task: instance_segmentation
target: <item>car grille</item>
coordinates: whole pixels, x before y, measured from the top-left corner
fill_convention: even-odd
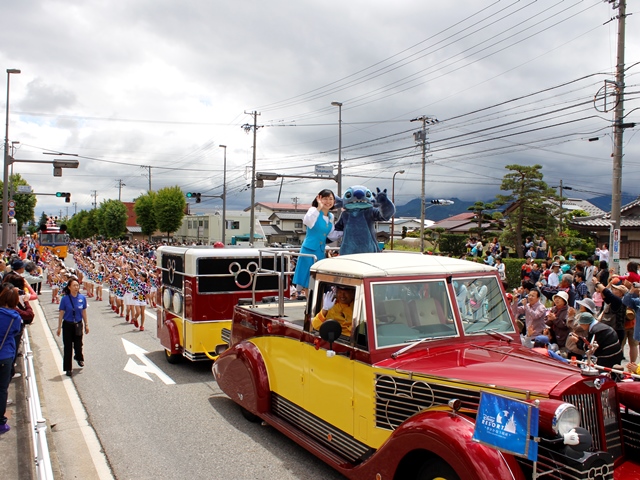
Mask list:
[[[226,328],[223,328],[221,331],[221,337],[222,341],[228,344],[230,344],[231,334],[231,330]]]
[[[620,432],[620,424],[619,409],[617,401],[615,388],[609,388],[598,392],[583,394],[572,394],[563,396],[563,400],[574,405],[579,410],[581,417],[581,425],[591,433],[593,440],[592,451],[598,451],[600,450],[609,452],[615,458],[622,456],[622,448]],[[599,419],[600,414],[602,417],[602,422],[604,426],[603,432]]]
[[[352,463],[359,463],[370,455],[372,451],[367,445],[360,442],[351,436],[317,417],[279,395],[272,392],[272,411],[277,415],[303,431],[319,443]]]
[[[640,458],[640,415],[629,413],[622,413],[621,417],[622,419],[622,427],[625,449],[626,458]]]
[[[540,478],[558,480],[613,480],[614,476],[614,465],[612,457],[606,452],[589,453],[587,459],[575,460],[561,453],[539,445],[537,461],[537,472]],[[516,457],[516,459],[521,466],[527,478],[531,478],[532,474],[532,462],[521,457]]]
[[[375,407],[376,427],[394,430],[406,420],[413,415],[424,409],[439,405],[446,405],[449,400],[456,398],[462,402],[462,408],[477,410],[479,403],[480,393],[466,389],[428,383],[423,380],[395,377],[387,375],[376,375],[375,388],[376,402]]]

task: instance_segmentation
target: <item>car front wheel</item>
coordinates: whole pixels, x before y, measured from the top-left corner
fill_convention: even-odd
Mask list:
[[[439,459],[437,460],[432,460],[425,463],[421,468],[417,476],[417,480],[460,480],[460,478],[450,466],[445,462]]]

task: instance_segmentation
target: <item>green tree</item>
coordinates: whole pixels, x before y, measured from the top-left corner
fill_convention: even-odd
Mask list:
[[[477,201],[471,206],[467,209],[475,214],[475,219],[477,223],[477,228],[482,232],[482,225],[485,221],[489,221],[493,220],[493,215],[488,212],[495,209],[502,204],[498,202],[485,203],[481,201]]]
[[[126,224],[128,216],[127,209],[125,205],[121,201],[111,199],[102,202],[97,215],[99,219],[99,232],[106,238],[114,239],[122,237],[126,232]]]
[[[158,229],[163,232],[167,232],[167,238],[180,227],[185,213],[186,203],[185,197],[179,186],[161,188],[157,193],[154,202],[155,215]]]
[[[18,228],[20,230],[23,224],[34,221],[35,215],[35,209],[37,201],[36,197],[31,194],[14,193],[13,198],[16,204],[14,210]],[[16,191],[18,186],[25,186],[30,184],[17,173],[12,175],[11,174],[9,186],[13,188],[14,192]],[[0,198],[2,198],[3,183],[0,180]]]
[[[543,181],[542,165],[525,166],[514,164],[504,167],[511,171],[503,177],[500,189],[511,193],[504,195],[497,195],[497,202],[504,204],[513,202],[514,209],[507,219],[506,228],[500,239],[515,245],[518,256],[523,258],[523,240],[524,232],[531,232],[536,235],[543,234],[548,235],[554,231],[557,222],[555,218],[553,205],[557,203],[558,198],[554,190]]]
[[[156,192],[151,191],[141,196],[136,199],[134,209],[137,218],[137,222],[140,226],[143,234],[150,237],[157,229],[157,222],[154,207],[154,203],[156,196]]]

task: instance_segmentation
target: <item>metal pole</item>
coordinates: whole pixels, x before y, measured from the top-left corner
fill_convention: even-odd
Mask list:
[[[257,130],[257,115],[260,115],[256,110],[250,114],[254,116],[253,131],[253,154],[252,163],[251,186],[251,198],[250,221],[250,243],[253,247],[255,232],[255,194],[256,184],[255,186],[256,178],[256,152]]]
[[[17,69],[7,69],[6,112],[4,150],[3,188],[2,209],[2,247],[6,250],[8,241],[8,190],[9,158],[8,146],[9,128],[9,104],[10,82],[10,74],[18,74],[22,72]]]
[[[226,145],[219,145],[219,147],[224,149],[223,174],[223,193],[222,198],[223,202],[222,223],[222,243],[226,246],[226,199],[227,195],[226,174],[226,162],[227,158],[226,153],[227,153],[227,149]]]
[[[398,174],[403,174],[406,172],[403,170],[399,170],[394,173],[392,179],[392,202],[395,206],[395,176]],[[395,215],[393,215],[391,221],[391,232],[390,249],[393,250],[394,248],[394,235]]]
[[[613,251],[614,245],[614,230],[621,228],[621,201],[622,179],[623,139],[623,128],[622,124],[624,116],[624,62],[625,32],[626,0],[618,0],[618,29],[616,87],[617,87],[617,104],[615,109],[614,122],[614,139],[613,162],[612,185],[611,228],[610,234],[609,249]],[[614,268],[615,272],[619,272],[619,262],[612,261],[609,266]]]
[[[340,102],[331,102],[331,106],[339,106],[339,134],[338,157],[338,171],[337,175],[338,191],[338,196],[341,197],[342,195],[342,157],[341,153],[342,143],[342,121],[341,117],[342,103]]]

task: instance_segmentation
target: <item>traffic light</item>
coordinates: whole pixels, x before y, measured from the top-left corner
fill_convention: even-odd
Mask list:
[[[196,199],[196,203],[200,203],[201,201],[201,193],[189,192],[187,192],[186,195],[187,198],[194,198]]]
[[[441,203],[440,200],[436,199],[432,199],[431,202],[433,204],[439,204]]]
[[[65,203],[70,203],[71,193],[67,192],[56,192],[56,197],[61,198],[65,197]]]

